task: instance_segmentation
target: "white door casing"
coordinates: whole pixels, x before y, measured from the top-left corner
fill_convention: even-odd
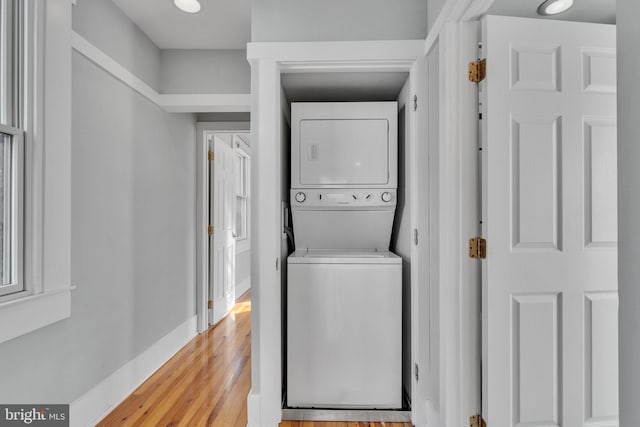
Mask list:
[[[487,259],[483,261],[483,415],[491,427],[522,426],[617,426],[618,397],[617,288],[616,112],[615,27],[607,25],[489,16],[483,20],[483,49],[487,59],[487,79],[481,83],[483,166],[483,234],[487,241]]]
[[[373,72],[388,71],[414,72],[411,68],[417,56],[423,53],[424,40],[410,41],[267,43],[248,43],[247,54],[252,66],[252,154],[254,160],[252,164],[253,213],[252,220],[252,289],[253,323],[260,326],[252,334],[252,389],[248,398],[248,421],[250,426],[277,426],[282,417],[281,408],[282,396],[281,287],[279,266],[282,234],[280,229],[282,180],[280,155],[283,142],[283,131],[281,102],[287,103],[281,84],[281,72],[334,72],[360,70]],[[419,336],[417,324],[411,331]]]
[[[210,238],[210,285],[210,298],[213,302],[213,312],[211,313],[210,324],[215,324],[222,319],[235,303],[235,239],[234,232],[235,210],[235,154],[232,144],[232,134],[216,134],[209,138],[210,151],[215,152],[210,174],[210,223],[214,226],[214,231]]]

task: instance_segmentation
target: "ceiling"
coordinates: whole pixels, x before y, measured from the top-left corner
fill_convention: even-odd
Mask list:
[[[284,91],[289,102],[321,102],[332,101],[336,102],[345,101],[395,101],[408,78],[408,73],[404,72],[341,72],[313,73],[283,73],[281,78]]]
[[[570,9],[563,13],[554,16],[542,17],[537,14],[537,8],[544,0],[495,0],[487,14],[524,17],[562,20],[600,23],[615,24],[616,8],[616,0],[574,0],[574,5]]]
[[[245,49],[251,37],[251,0],[199,0],[202,6],[201,12],[194,14],[188,14],[177,9],[173,4],[173,0],[111,0],[162,49]],[[545,19],[552,19],[615,24],[616,0],[575,0],[572,9],[553,17],[545,17]],[[535,12],[542,0],[495,0],[488,13],[490,14],[536,18],[542,18]]]
[[[162,49],[246,49],[246,43],[250,42],[251,32],[251,0],[199,0],[202,7],[201,12],[194,14],[189,14],[181,11],[173,5],[173,0],[112,0],[140,29],[148,35],[155,44]]]

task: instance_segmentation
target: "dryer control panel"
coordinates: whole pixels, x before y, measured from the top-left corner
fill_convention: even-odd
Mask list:
[[[338,190],[326,189],[291,189],[291,206],[295,209],[315,209],[319,210],[328,209],[336,210],[345,209],[376,209],[395,208],[397,198],[396,189],[342,189]]]

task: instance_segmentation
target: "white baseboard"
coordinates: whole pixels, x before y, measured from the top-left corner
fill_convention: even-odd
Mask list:
[[[86,393],[71,403],[70,408],[70,427],[81,427],[94,426],[129,395],[152,374],[158,369],[196,335],[196,316],[193,316],[168,334],[163,337],[143,352],[110,375]]]
[[[269,407],[263,407],[262,403],[261,395],[255,392],[251,389],[247,397],[247,427],[278,427],[282,419],[282,410],[279,404],[277,405]]]
[[[261,427],[260,401],[260,396],[254,393],[251,389],[247,397],[247,408],[248,418],[247,427]]]
[[[236,298],[236,299],[242,296],[245,292],[249,290],[251,286],[250,281],[250,277],[248,277],[242,281],[241,282],[236,284],[235,294]]]

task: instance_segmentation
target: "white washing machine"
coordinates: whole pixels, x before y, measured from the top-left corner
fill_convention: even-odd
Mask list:
[[[287,402],[290,407],[311,408],[372,408],[377,409],[400,408],[402,404],[401,358],[402,338],[401,258],[391,252],[320,251],[297,251],[288,258],[288,275]]]
[[[402,405],[402,259],[388,251],[396,204],[397,176],[397,104],[393,102],[377,103],[292,103],[292,131],[291,204],[296,250],[288,259],[287,306],[287,405],[292,408],[336,408],[399,409]]]

